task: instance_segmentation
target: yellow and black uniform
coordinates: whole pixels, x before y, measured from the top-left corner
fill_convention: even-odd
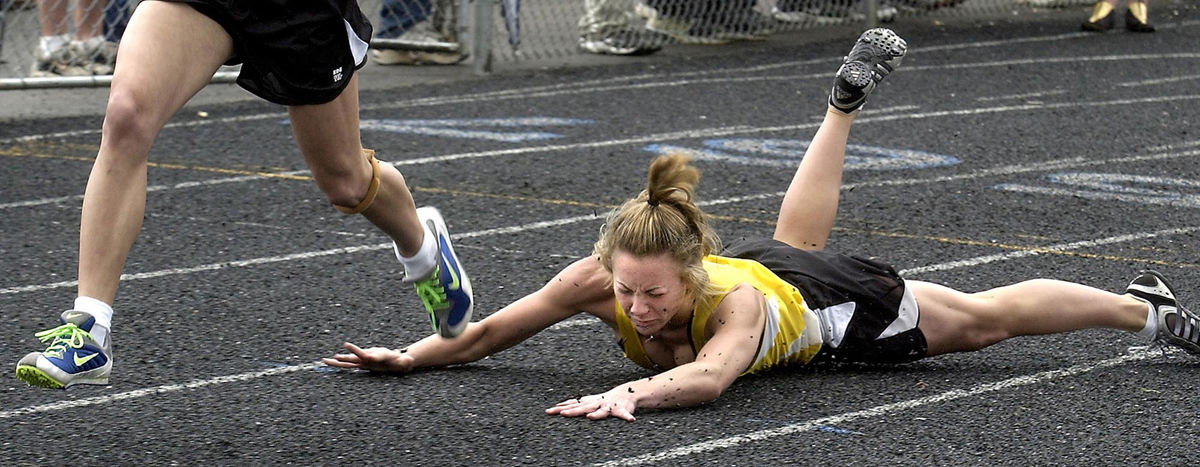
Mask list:
[[[300,2],[281,0],[166,0],[188,5],[218,23],[233,39],[234,54],[226,65],[243,64],[236,83],[254,94],[276,104],[287,105],[309,105],[327,103],[340,95],[355,71],[366,63],[366,55],[373,28],[354,0],[329,0]]]
[[[924,336],[917,327],[918,311],[911,294],[906,291],[903,280],[892,267],[875,261],[824,251],[800,250],[778,241],[765,239],[738,242],[728,246],[721,256],[708,256],[702,261],[713,285],[726,292],[739,283],[747,283],[764,295],[767,304],[763,337],[752,362],[743,374],[794,364],[804,364],[816,360],[833,360],[884,363],[910,362],[924,357],[927,348]],[[616,313],[621,345],[627,357],[644,367],[654,368],[625,312],[617,302]],[[724,296],[724,292],[711,299],[700,303],[694,309],[689,331],[692,348],[698,354],[708,338],[705,332],[707,321]]]

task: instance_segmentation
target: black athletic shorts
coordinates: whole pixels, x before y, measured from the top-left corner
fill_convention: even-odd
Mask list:
[[[234,55],[226,64],[242,66],[236,83],[254,94],[274,103],[285,105],[306,105],[327,103],[341,94],[355,71],[366,63],[366,52],[372,33],[372,27],[355,0],[314,0],[296,1],[274,0],[164,0],[186,4],[220,24],[233,40]]]
[[[927,345],[924,335],[917,327],[919,312],[910,292],[906,292],[904,281],[891,266],[871,260],[827,251],[810,251],[798,249],[772,239],[743,239],[728,244],[723,255],[757,261],[799,290],[809,308],[821,318],[824,344],[814,361],[844,361],[874,363],[899,363],[915,361],[927,355]]]

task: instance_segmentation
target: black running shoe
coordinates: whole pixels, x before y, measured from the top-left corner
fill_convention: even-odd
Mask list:
[[[1148,23],[1148,14],[1145,2],[1130,2],[1125,17],[1125,23],[1126,29],[1132,32],[1154,32],[1156,28]]]
[[[891,72],[899,66],[907,50],[907,43],[890,29],[876,28],[866,31],[861,35],[837,72],[835,82],[831,92],[829,101],[832,106],[845,113],[850,113],[860,108],[879,82]]]
[[[1200,317],[1179,305],[1175,295],[1163,276],[1156,271],[1144,271],[1132,280],[1126,289],[1126,293],[1150,304],[1155,311],[1158,321],[1158,330],[1154,341],[1158,344],[1169,344],[1183,349],[1192,354],[1200,355]]]
[[[1113,28],[1115,21],[1115,15],[1113,7],[1105,1],[1101,0],[1094,5],[1092,13],[1088,20],[1081,24],[1081,29],[1085,31],[1096,32],[1104,32]]]
[[[578,44],[580,49],[587,52],[597,54],[622,55],[647,55],[660,51],[664,43],[671,38],[665,34],[645,29],[620,29],[599,34],[587,34],[580,37]]]

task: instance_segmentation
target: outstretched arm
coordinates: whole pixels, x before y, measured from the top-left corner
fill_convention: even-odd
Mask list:
[[[563,270],[541,289],[518,300],[478,322],[469,324],[463,334],[454,338],[443,338],[435,334],[402,349],[375,347],[364,349],[347,342],[343,345],[349,352],[322,359],[328,365],[343,368],[358,368],[373,371],[396,373],[405,373],[422,368],[433,368],[472,362],[504,350],[525,340],[544,329],[582,311],[589,312],[597,308],[597,304],[603,302],[611,303],[612,293],[595,259],[590,257],[577,261]]]
[[[584,416],[593,420],[615,417],[631,422],[635,421],[634,412],[639,408],[676,408],[700,405],[715,400],[732,381],[726,382],[719,376],[720,366],[709,363],[692,362],[653,376],[621,384],[603,393],[590,395],[564,401],[546,410],[546,414],[570,417]]]
[[[741,284],[730,291],[709,320],[712,336],[693,361],[676,367],[657,375],[621,384],[603,393],[590,395],[564,401],[546,410],[546,414],[570,417],[584,416],[593,420],[615,417],[631,422],[635,421],[634,412],[639,408],[676,408],[700,405],[716,399],[751,364],[759,346],[765,318],[763,311],[765,300],[760,293],[747,284]]]

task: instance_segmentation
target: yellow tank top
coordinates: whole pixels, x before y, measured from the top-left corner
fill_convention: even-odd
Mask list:
[[[754,359],[743,375],[795,363],[808,363],[821,348],[822,339],[817,315],[807,307],[799,291],[759,263],[749,260],[711,255],[704,258],[703,265],[711,281],[721,292],[710,300],[702,301],[694,309],[690,327],[691,346],[697,355],[708,339],[705,333],[707,321],[731,288],[740,283],[747,283],[763,294],[766,300],[766,316],[762,339]],[[632,323],[618,301],[615,308],[621,346],[627,358],[646,368],[655,368],[646,353]]]

